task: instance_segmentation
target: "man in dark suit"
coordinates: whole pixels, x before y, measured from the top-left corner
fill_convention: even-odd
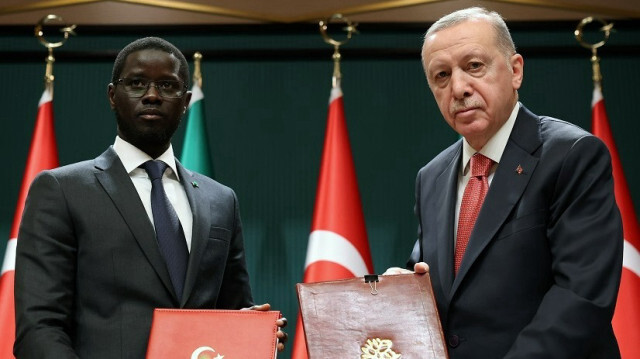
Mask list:
[[[551,359],[620,358],[611,324],[622,267],[622,225],[613,190],[612,172],[608,150],[600,140],[574,125],[554,118],[535,115],[518,102],[518,91],[523,79],[523,57],[517,53],[505,23],[497,13],[478,8],[471,8],[452,13],[440,19],[427,31],[422,51],[422,60],[428,83],[445,121],[463,138],[442,152],[418,172],[416,183],[416,214],[419,221],[418,239],[408,264],[416,273],[429,271],[451,359],[532,358]],[[486,163],[486,173],[474,173]],[[388,270],[388,274],[404,271],[396,268]],[[469,210],[477,205],[478,211]]]
[[[269,310],[269,305],[254,306],[247,272],[238,201],[233,190],[209,178],[185,169],[174,157],[170,141],[192,96],[188,91],[189,69],[185,58],[175,46],[160,38],[144,38],[127,45],[119,54],[114,64],[112,81],[108,86],[108,99],[117,119],[117,135],[115,144],[94,160],[77,163],[41,173],[31,185],[18,237],[15,285],[16,317],[17,329],[14,350],[16,358],[144,358],[154,308],[208,308]],[[153,202],[153,186],[143,166],[152,160],[162,161],[161,182],[179,223],[179,248],[184,249],[184,261],[178,275],[169,262],[178,250],[161,251],[159,222]],[[287,335],[279,330],[278,336],[283,342]],[[280,320],[277,325],[284,326],[287,320]]]

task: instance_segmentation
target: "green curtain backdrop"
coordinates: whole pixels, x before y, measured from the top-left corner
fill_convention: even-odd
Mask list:
[[[293,336],[298,307],[294,285],[302,279],[325,128],[332,71],[331,49],[322,40],[315,25],[288,25],[185,27],[78,27],[77,35],[56,51],[54,108],[60,164],[67,164],[97,156],[115,140],[115,120],[108,106],[106,90],[116,52],[133,39],[151,35],[165,37],[184,51],[189,61],[194,51],[201,51],[208,134],[217,180],[234,188],[239,197],[246,241],[248,264],[256,302],[269,302],[289,318],[288,332]],[[443,122],[427,85],[419,59],[422,36],[429,24],[362,24],[359,33],[343,48],[342,85],[348,126],[375,269],[379,274],[390,266],[403,265],[416,237],[416,221],[413,214],[415,176],[419,168],[459,137]],[[575,22],[511,24],[514,39],[525,60],[524,85],[519,94],[524,104],[536,113],[558,117],[589,129],[592,89],[590,52],[580,47],[573,37]],[[45,50],[33,36],[33,27],[0,27],[1,130],[0,151],[4,156],[0,203],[0,255],[8,236],[43,83]],[[604,92],[608,115],[637,210],[640,210],[640,161],[633,157],[640,154],[640,127],[635,108],[640,80],[640,28],[637,21],[622,21],[606,46],[601,49]],[[179,157],[185,130],[183,125],[174,138],[174,149]],[[280,357],[289,359],[290,347]]]

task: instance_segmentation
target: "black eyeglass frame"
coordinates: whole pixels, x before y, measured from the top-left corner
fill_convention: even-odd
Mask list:
[[[144,78],[120,78],[113,84],[116,86],[119,84],[123,84],[123,91],[128,94],[132,98],[139,98],[144,96],[149,90],[152,83],[155,88],[159,96],[166,98],[180,98],[186,94],[188,90],[187,86],[183,81],[179,80],[151,80]],[[176,83],[180,84],[181,90],[179,90],[179,94],[174,95],[170,94],[169,95],[165,94],[163,89],[157,86],[156,82],[163,82]],[[143,92],[140,88],[141,93],[133,92],[127,88],[125,81],[132,81],[137,80],[141,81],[146,82],[146,87]]]

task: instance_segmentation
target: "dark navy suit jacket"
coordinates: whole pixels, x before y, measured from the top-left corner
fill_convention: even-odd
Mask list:
[[[614,196],[611,162],[607,148],[599,139],[574,125],[553,118],[536,116],[522,106],[480,212],[458,274],[453,272],[455,206],[462,151],[461,140],[445,150],[419,171],[416,183],[416,212],[419,223],[418,241],[408,264],[410,269],[417,260],[429,263],[432,283],[451,359],[532,358],[550,359],[620,358],[611,323],[621,275],[623,239],[621,220]]]

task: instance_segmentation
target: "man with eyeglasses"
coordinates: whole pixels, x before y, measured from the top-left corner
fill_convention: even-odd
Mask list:
[[[33,182],[26,203],[18,238],[15,284],[16,319],[16,340],[13,351],[17,358],[144,358],[154,308],[225,309],[269,310],[269,304],[254,305],[247,272],[237,198],[233,190],[205,176],[185,169],[174,158],[171,141],[192,96],[188,89],[189,71],[187,61],[176,47],[161,38],[143,38],[130,43],[117,56],[108,90],[108,99],[117,121],[117,136],[114,144],[97,158],[41,173]],[[283,350],[287,335],[279,330],[279,350]],[[281,327],[286,326],[286,318],[276,322]],[[177,240],[165,242],[165,237]]]

